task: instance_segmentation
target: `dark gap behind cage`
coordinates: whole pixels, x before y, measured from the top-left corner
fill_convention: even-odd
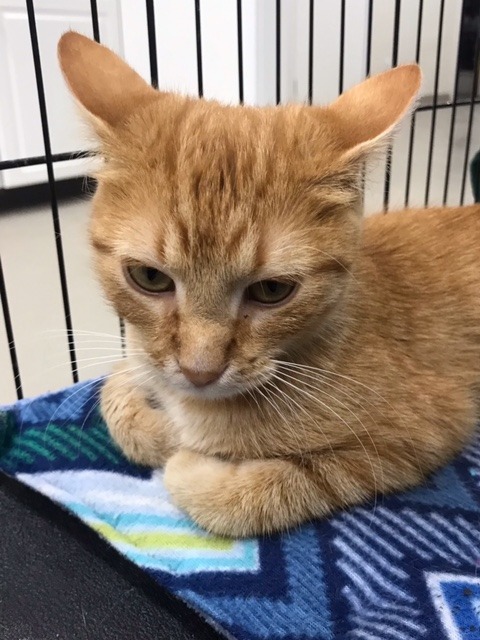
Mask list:
[[[480,54],[480,39],[477,34],[475,46],[474,65],[474,71],[473,80],[471,86],[471,98],[469,110],[467,135],[466,142],[463,168],[461,186],[460,205],[464,204],[467,179],[468,167],[470,156],[472,129],[474,119],[475,105],[475,98],[477,91],[479,74]]]

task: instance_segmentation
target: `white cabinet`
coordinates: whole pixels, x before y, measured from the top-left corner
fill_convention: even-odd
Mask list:
[[[25,0],[0,0],[0,159],[5,160],[44,155],[42,131]],[[91,36],[92,28],[89,0],[36,0],[34,4],[44,83],[52,152],[59,153],[75,151],[86,148],[86,137],[76,113],[76,107],[67,90],[59,69],[56,56],[56,45],[62,33],[71,28]],[[122,46],[120,13],[118,0],[101,0],[98,5],[101,40],[122,54]],[[7,170],[0,173],[0,187],[9,188],[45,182],[47,178],[45,165],[38,165]],[[55,163],[55,177],[60,180],[85,174],[86,159],[75,160]]]

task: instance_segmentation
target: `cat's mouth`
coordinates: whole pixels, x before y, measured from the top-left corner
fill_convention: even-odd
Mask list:
[[[222,386],[218,384],[214,384],[200,388],[193,385],[180,386],[176,385],[174,386],[186,395],[190,397],[206,400],[220,400],[232,398],[241,394],[243,391],[242,389],[229,386]]]
[[[167,379],[168,384],[187,396],[207,400],[219,400],[233,398],[244,394],[262,385],[265,381],[265,376],[257,376],[253,379],[246,379],[227,368],[217,379],[206,384],[196,384],[186,377],[180,372],[176,375],[169,376]]]
[[[148,378],[150,387],[155,387],[157,382],[160,388],[167,388],[186,397],[208,400],[223,400],[247,394],[262,387],[271,380],[272,372],[274,368],[269,362],[255,363],[255,366],[248,365],[243,369],[230,363],[225,366],[221,371],[200,373],[182,369],[174,359],[159,364],[155,362],[145,352],[145,358],[142,358],[147,369],[146,374]]]

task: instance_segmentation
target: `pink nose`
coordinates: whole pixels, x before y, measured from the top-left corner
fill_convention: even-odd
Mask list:
[[[226,367],[213,371],[205,370],[192,369],[180,365],[180,369],[185,377],[193,384],[197,387],[203,387],[208,385],[218,380],[224,371]]]

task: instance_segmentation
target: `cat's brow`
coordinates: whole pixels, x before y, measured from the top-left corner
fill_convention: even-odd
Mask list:
[[[103,254],[109,255],[113,253],[113,249],[111,246],[95,237],[91,239],[91,244],[93,248],[94,249],[99,252]]]
[[[306,275],[334,273],[344,275],[351,274],[350,268],[351,266],[348,260],[337,259],[332,256],[332,259],[325,259],[325,261],[317,264],[289,261],[287,264],[284,260],[274,261],[270,261],[255,272],[256,279],[274,279],[282,276],[287,277],[289,276],[293,278],[302,277]]]
[[[147,265],[161,269],[165,261],[163,237],[163,234],[158,232],[158,229],[152,226],[139,225],[135,228],[130,228],[115,244],[115,253],[126,258],[130,258]]]

